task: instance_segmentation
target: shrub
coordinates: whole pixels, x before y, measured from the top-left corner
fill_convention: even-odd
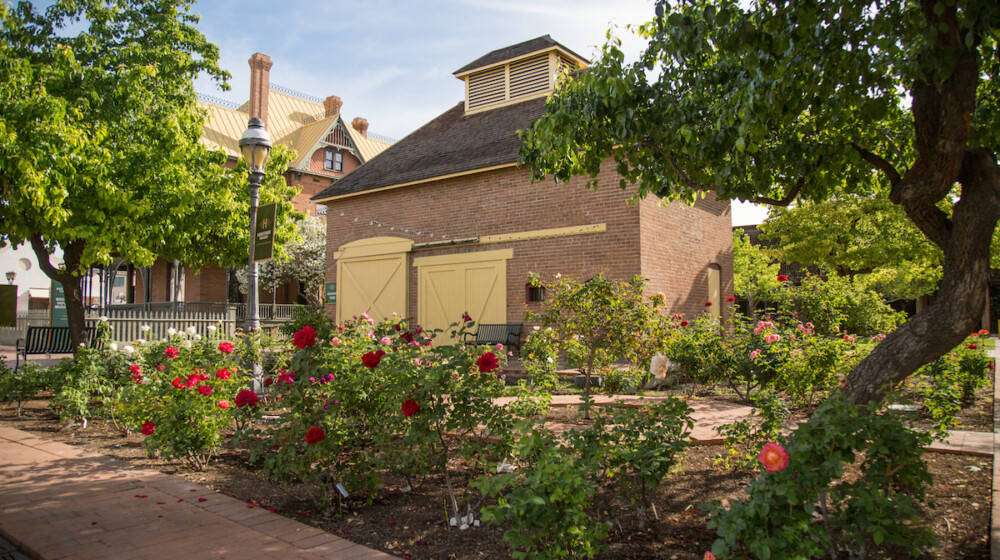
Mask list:
[[[929,442],[929,437],[909,430],[896,418],[873,410],[862,411],[838,395],[827,400],[808,423],[801,425],[786,442],[787,466],[762,475],[753,481],[747,489],[748,498],[730,505],[716,501],[711,504],[709,527],[716,530],[719,536],[711,549],[718,557],[807,558],[818,556],[864,558],[875,545],[890,544],[903,547],[914,553],[933,541],[932,533],[917,517],[919,505],[926,503],[926,488],[932,479],[921,459],[921,447]],[[853,480],[844,478],[844,466],[855,463],[861,476]]]
[[[15,404],[17,416],[21,416],[23,405],[32,398],[40,391],[46,388],[48,384],[48,377],[43,369],[31,362],[26,362],[17,375],[7,368],[5,364],[0,363],[0,402]]]
[[[777,440],[785,426],[785,418],[789,412],[783,396],[772,392],[762,392],[753,401],[754,407],[748,417],[723,426],[718,429],[719,434],[725,437],[724,450],[716,459],[715,463],[729,469],[749,470],[753,467],[761,450],[766,443]]]
[[[783,314],[794,317],[799,321],[813,323],[820,334],[837,335],[847,333],[868,337],[893,330],[905,319],[905,314],[893,310],[874,289],[870,289],[863,277],[847,278],[828,271],[825,278],[817,276],[808,276],[797,286],[788,286],[779,292],[779,311]]]

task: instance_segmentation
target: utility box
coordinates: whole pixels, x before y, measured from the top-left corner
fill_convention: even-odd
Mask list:
[[[0,285],[0,327],[16,327],[17,303],[17,285]]]

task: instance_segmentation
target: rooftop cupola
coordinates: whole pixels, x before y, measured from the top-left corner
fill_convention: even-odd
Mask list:
[[[588,61],[552,39],[548,34],[528,41],[493,51],[456,71],[454,75],[465,82],[465,112],[475,112],[512,104],[530,99],[550,95],[555,89],[559,76],[564,73],[576,71],[589,65]]]

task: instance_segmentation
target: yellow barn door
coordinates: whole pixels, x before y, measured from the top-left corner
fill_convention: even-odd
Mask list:
[[[460,323],[463,313],[468,313],[476,323],[506,323],[507,308],[506,260],[512,258],[512,249],[419,258],[413,260],[418,269],[418,320],[421,326],[427,330],[446,329],[453,323]],[[444,343],[450,342],[450,337],[445,336],[438,339]]]
[[[399,238],[380,237],[353,242],[339,248],[337,264],[337,322],[342,322],[365,313],[377,321],[391,317],[394,312],[404,317],[408,315],[408,283],[409,273],[408,260],[413,241]]]

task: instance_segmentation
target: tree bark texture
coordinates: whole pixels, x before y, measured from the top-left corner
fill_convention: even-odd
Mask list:
[[[51,264],[49,252],[41,236],[36,234],[30,240],[32,248],[38,260],[40,267],[45,274],[62,285],[64,289],[68,324],[75,354],[81,344],[86,343],[85,330],[85,317],[81,284],[82,276],[78,273],[84,248],[84,244],[80,242],[72,242],[63,249],[64,266],[60,269]],[[49,295],[54,298],[54,293]]]
[[[880,400],[887,391],[925,364],[947,353],[978,328],[984,309],[983,300],[988,284],[991,239],[1000,215],[1000,171],[995,154],[985,148],[969,147],[968,142],[980,73],[977,51],[964,47],[953,7],[938,16],[933,12],[933,2],[926,2],[925,13],[929,23],[940,30],[936,45],[927,56],[955,56],[955,69],[943,82],[935,83],[931,75],[915,82],[911,90],[917,155],[913,164],[892,187],[890,197],[893,202],[901,205],[908,216],[944,253],[943,274],[935,302],[889,335],[852,371],[847,380],[847,390],[853,401],[860,404]],[[961,186],[961,197],[955,204],[950,217],[936,205],[950,193],[956,182]]]

